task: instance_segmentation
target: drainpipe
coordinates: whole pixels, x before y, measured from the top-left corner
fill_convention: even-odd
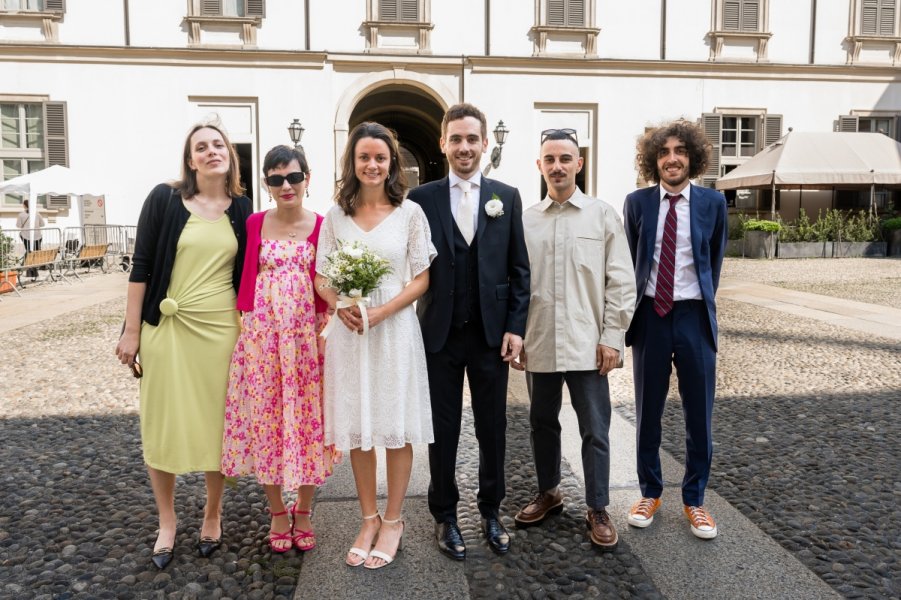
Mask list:
[[[817,13],[817,0],[811,0],[811,13],[810,36],[809,59],[809,64],[814,64],[815,58],[816,23]]]
[[[310,4],[309,0],[305,0],[304,5],[305,36],[305,50],[310,50]]]
[[[129,5],[129,0],[123,0],[124,27],[124,46],[130,46],[130,40]]]
[[[491,19],[490,14],[491,3],[490,0],[486,0],[485,3],[485,56],[490,56],[491,53],[490,48]]]
[[[660,34],[660,60],[666,60],[666,40],[667,18],[667,0],[661,0]]]

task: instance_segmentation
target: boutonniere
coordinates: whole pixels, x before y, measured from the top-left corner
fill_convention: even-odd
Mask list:
[[[503,205],[498,194],[493,193],[490,200],[485,204],[485,211],[488,216],[494,218],[498,218],[504,214]]]

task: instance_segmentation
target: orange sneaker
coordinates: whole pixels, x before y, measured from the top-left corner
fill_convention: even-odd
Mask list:
[[[691,526],[691,532],[697,537],[703,539],[712,539],[716,537],[718,533],[716,524],[713,518],[704,507],[690,506],[685,505],[684,510],[685,514],[689,521]]]
[[[660,498],[651,498],[643,497],[631,507],[627,520],[629,525],[640,528],[644,528],[652,524],[655,512],[657,511],[661,504]]]

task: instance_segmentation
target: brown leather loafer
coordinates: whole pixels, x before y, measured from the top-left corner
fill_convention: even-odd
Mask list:
[[[605,509],[599,510],[589,509],[586,516],[587,525],[592,544],[602,550],[608,552],[616,549],[618,542],[618,534]]]
[[[515,524],[519,527],[526,527],[539,524],[551,515],[558,514],[563,511],[563,496],[557,489],[552,493],[548,491],[544,492],[539,492],[532,501],[515,515],[514,520]]]

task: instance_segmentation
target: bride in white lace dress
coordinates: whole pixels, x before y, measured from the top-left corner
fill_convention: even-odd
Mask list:
[[[392,270],[371,295],[367,313],[370,329],[364,337],[361,314],[356,307],[338,310],[334,316],[340,320],[328,337],[324,369],[326,442],[350,453],[363,519],[361,530],[344,560],[350,566],[383,567],[394,560],[404,530],[401,511],[412,469],[412,445],[434,442],[424,348],[419,323],[411,304],[427,290],[430,262],[436,255],[426,217],[418,205],[403,199],[405,188],[396,138],[388,129],[376,123],[362,123],[351,132],[342,163],[344,176],[338,184],[337,205],[327,213],[320,233],[316,272],[323,272],[327,256],[337,248],[337,243],[359,240],[371,250],[390,261]],[[383,520],[379,515],[376,500],[376,457],[373,447],[386,447],[388,497]],[[324,286],[325,278],[317,274],[317,288],[333,308],[338,300],[335,291]]]

